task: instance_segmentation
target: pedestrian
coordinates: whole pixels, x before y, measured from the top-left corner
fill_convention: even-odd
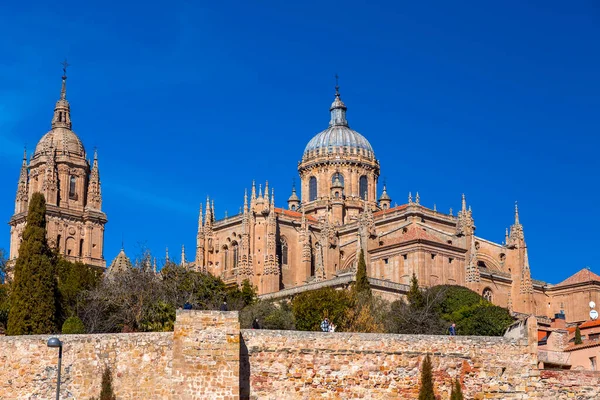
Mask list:
[[[455,323],[452,323],[450,327],[449,328],[449,335],[454,336],[456,336],[456,327]]]
[[[192,309],[192,305],[188,302],[187,301],[184,305],[183,309],[186,310],[190,310]]]
[[[325,318],[321,323],[320,327],[323,332],[329,332],[329,329],[330,323],[328,319],[329,318]]]
[[[260,326],[259,321],[258,323],[258,318],[255,318],[253,321],[252,325],[252,329],[261,329]]]
[[[337,326],[332,323],[330,323],[329,328],[329,332],[335,332],[336,327]]]
[[[220,311],[228,311],[227,301],[223,301],[223,303],[220,308]]]

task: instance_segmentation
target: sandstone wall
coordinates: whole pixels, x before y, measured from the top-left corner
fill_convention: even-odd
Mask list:
[[[62,335],[58,336],[63,343],[63,352],[61,384],[61,399],[88,399],[99,396],[103,370],[106,365],[113,367],[113,383],[118,399],[170,399],[172,347],[172,333],[135,333],[130,334],[74,335]],[[44,336],[0,337],[0,399],[54,399],[56,387],[58,349],[47,347],[46,342],[50,335]]]
[[[421,362],[426,354],[431,354],[434,371],[435,385],[443,400],[449,398],[452,379],[458,376],[462,380],[466,398],[521,399],[534,389],[537,381],[536,359],[523,342],[504,338],[478,337],[336,333],[242,330],[242,346],[241,375],[249,380],[241,382],[240,395],[263,399],[353,398],[410,399],[418,397]]]
[[[102,372],[106,364],[113,368],[113,385],[118,399],[187,399],[304,399],[319,398],[412,399],[417,397],[421,363],[426,353],[432,356],[436,389],[442,400],[449,398],[451,379],[460,377],[467,398],[482,399],[594,399],[600,397],[600,373],[572,371],[541,371],[537,369],[537,341],[531,338],[536,325],[517,326],[508,338],[304,332],[256,330],[240,330],[237,312],[195,311],[178,311],[175,332],[90,335],[60,335],[64,343],[61,399],[88,399],[99,395]],[[48,336],[23,336],[19,337],[0,337],[0,399],[52,399],[55,394],[57,350],[46,347]]]

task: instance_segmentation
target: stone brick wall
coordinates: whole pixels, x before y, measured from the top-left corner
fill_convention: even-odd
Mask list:
[[[337,333],[242,330],[241,377],[248,377],[247,381],[241,380],[241,395],[259,399],[350,398],[356,397],[390,399],[397,398],[418,398],[420,367],[426,354],[431,354],[434,370],[435,387],[443,400],[449,398],[453,378],[460,377],[466,398],[520,399],[533,389],[537,379],[536,359],[522,342],[505,338],[479,337]]]
[[[220,399],[239,399],[239,384],[240,330],[238,312],[198,311],[184,311],[180,310],[177,314],[177,320],[173,336],[173,400]]]
[[[108,334],[96,335],[58,335],[63,344],[63,352],[61,384],[61,399],[88,399],[99,396],[103,370],[108,364],[113,370],[113,386],[118,399],[170,399],[172,347],[172,333],[159,333]],[[58,354],[58,349],[46,347],[48,336],[21,336],[0,338],[0,399],[42,399],[46,400],[55,398]]]
[[[102,372],[107,365],[112,367],[114,388],[118,399],[259,399],[357,398],[374,399],[417,398],[421,364],[426,353],[432,356],[436,391],[441,399],[448,399],[452,379],[459,376],[467,399],[592,399],[600,397],[600,373],[572,371],[541,371],[537,369],[537,342],[530,340],[536,326],[523,325],[504,338],[304,332],[255,330],[240,330],[237,312],[194,311],[178,311],[174,332],[59,336],[64,343],[61,399],[88,399],[99,395]],[[55,397],[57,350],[46,347],[48,336],[22,336],[18,337],[0,337],[0,399],[48,399]]]

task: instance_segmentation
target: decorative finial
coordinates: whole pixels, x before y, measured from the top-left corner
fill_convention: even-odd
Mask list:
[[[245,189],[244,198],[244,211],[247,210],[248,206],[248,196],[247,189]]]
[[[519,216],[518,207],[518,203],[519,202],[515,201],[515,225],[518,225],[519,223]]]
[[[434,202],[433,211],[436,212],[437,212],[436,204]]]
[[[169,261],[169,254],[168,247],[166,247],[166,254],[165,259],[167,264]]]
[[[62,85],[61,92],[61,100],[65,100],[66,98],[66,86],[67,72],[67,68],[69,65],[65,57],[65,59],[61,64],[63,67]]]
[[[340,96],[339,87],[339,77],[337,73],[335,74],[336,84],[335,88],[336,90],[336,96],[338,97]]]
[[[271,193],[271,204],[274,208],[275,199],[274,201],[274,188],[272,188]]]
[[[450,216],[454,215],[453,214],[453,210],[454,209],[450,208],[449,213]]]
[[[409,192],[408,197],[408,203],[411,204],[413,203],[412,198],[412,194],[413,193]]]
[[[227,219],[228,217],[228,212],[226,208],[224,215],[224,218]]]
[[[465,211],[466,211],[466,198],[464,192],[462,195],[462,210]]]
[[[198,228],[199,232],[202,228],[203,224],[203,210],[202,203],[200,203],[199,208]]]
[[[417,205],[420,204],[420,199],[419,192],[417,192],[416,195],[415,201]]]
[[[262,197],[262,184],[259,184],[259,191],[258,196],[259,198]]]

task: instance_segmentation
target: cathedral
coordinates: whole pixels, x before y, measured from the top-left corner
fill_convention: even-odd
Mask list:
[[[47,229],[47,238],[50,246],[57,248],[60,254],[72,261],[79,261],[91,266],[106,267],[103,256],[104,226],[108,220],[102,210],[102,199],[97,155],[95,151],[91,166],[82,142],[72,129],[70,105],[66,97],[66,67],[63,71],[60,97],[55,106],[50,130],[41,138],[28,162],[26,153],[24,153],[17,189],[14,214],[10,220],[10,246],[9,261],[13,261],[17,258],[28,211],[28,200],[34,192],[40,192],[45,195],[47,211],[46,217]]]
[[[298,165],[300,182],[299,194],[294,186],[285,208],[276,207],[274,193],[268,184],[254,184],[244,195],[241,213],[216,221],[213,202],[208,199],[199,214],[194,261],[187,262],[182,249],[182,264],[189,268],[219,276],[228,284],[235,285],[247,279],[256,287],[261,298],[272,299],[290,297],[301,292],[322,287],[345,288],[353,282],[360,252],[364,252],[368,274],[373,290],[382,296],[393,299],[406,294],[413,272],[424,287],[445,284],[466,286],[497,305],[508,308],[517,314],[564,318],[569,322],[586,321],[589,301],[600,303],[600,277],[585,268],[556,286],[532,279],[524,231],[516,203],[512,223],[501,244],[477,236],[473,213],[464,195],[456,216],[421,205],[419,194],[409,195],[405,204],[394,205],[385,185],[378,191],[380,164],[368,139],[350,127],[346,116],[347,110],[337,86],[331,107],[329,126],[308,141]],[[26,220],[29,199],[34,192],[44,193],[47,203],[47,234],[49,243],[67,259],[105,268],[103,253],[104,227],[108,219],[103,211],[97,153],[90,162],[80,138],[72,131],[70,105],[66,97],[66,70],[62,78],[62,91],[55,107],[50,131],[42,137],[29,160],[24,155],[16,193],[15,212],[10,221],[10,261],[16,260]],[[115,270],[131,265],[122,249],[113,263]]]
[[[204,214],[201,207],[199,215],[195,261],[187,266],[221,277],[226,283],[239,284],[246,279],[251,281],[263,299],[274,299],[292,296],[301,292],[327,286],[346,287],[353,281],[360,251],[364,251],[369,279],[375,292],[392,299],[407,292],[412,274],[416,274],[421,285],[427,287],[443,284],[466,286],[495,304],[508,308],[516,314],[533,314],[550,318],[558,314],[570,321],[587,320],[587,302],[600,300],[600,277],[585,269],[556,286],[532,279],[530,269],[524,232],[516,203],[512,225],[506,230],[504,243],[496,243],[477,236],[472,210],[463,194],[461,208],[455,215],[438,211],[421,205],[419,194],[409,195],[405,204],[394,206],[385,184],[379,194],[377,186],[381,166],[368,139],[350,127],[346,116],[347,108],[336,85],[335,99],[331,105],[329,126],[311,139],[305,147],[298,169],[301,182],[299,196],[294,186],[285,209],[276,207],[273,192],[266,181],[264,186],[253,183],[249,194],[245,192],[241,214],[215,221],[214,204],[207,198]]]

